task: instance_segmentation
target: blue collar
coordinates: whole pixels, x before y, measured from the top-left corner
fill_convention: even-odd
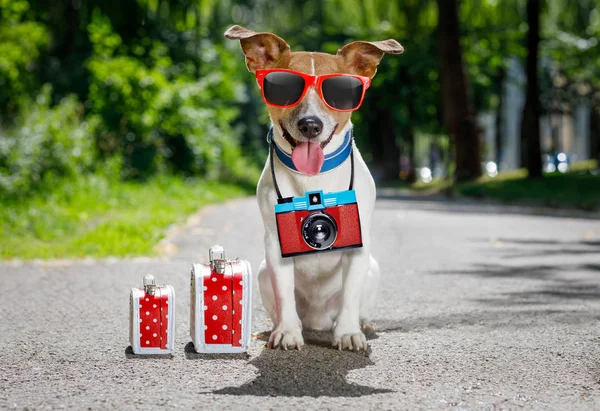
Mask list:
[[[332,170],[338,167],[349,157],[352,150],[352,133],[350,128],[345,135],[343,143],[335,151],[324,156],[324,162],[319,173],[324,173]],[[299,172],[294,165],[290,154],[283,151],[275,142],[274,146],[275,152],[280,161],[288,168],[296,172]],[[271,126],[267,136],[267,140],[270,144],[273,139],[274,130]]]

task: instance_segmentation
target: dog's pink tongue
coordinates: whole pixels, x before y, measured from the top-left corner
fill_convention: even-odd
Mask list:
[[[292,152],[292,160],[297,170],[304,174],[311,176],[315,175],[319,173],[324,162],[324,155],[319,142],[303,142],[295,147]]]

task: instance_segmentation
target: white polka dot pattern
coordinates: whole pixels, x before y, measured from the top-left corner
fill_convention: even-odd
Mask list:
[[[157,287],[154,295],[147,294],[139,300],[140,343],[140,348],[152,348],[167,349],[168,337],[169,337],[167,332],[169,317],[168,300],[169,296],[168,292],[169,288],[165,287]]]
[[[245,286],[243,279],[243,272],[244,268],[242,263],[233,263],[232,266],[228,266],[225,275],[206,270],[201,289],[204,296],[204,311],[199,314],[204,314],[205,329],[204,334],[204,340],[206,344],[230,345],[234,347],[240,347],[239,339],[242,334],[242,319],[243,303],[241,310],[237,304],[239,300],[243,301]],[[235,305],[237,309],[233,309]]]

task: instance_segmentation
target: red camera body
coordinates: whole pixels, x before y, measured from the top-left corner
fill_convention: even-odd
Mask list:
[[[329,251],[345,248],[362,247],[362,236],[358,209],[353,190],[340,193],[334,193],[312,192],[306,193],[306,197],[298,197],[284,204],[277,204],[276,209],[276,219],[282,257],[289,257],[307,253]],[[324,245],[312,242],[310,236],[318,238],[329,238],[329,242],[325,242]],[[325,234],[320,230],[319,219],[327,225]],[[297,199],[307,199],[306,203],[295,201]],[[311,219],[317,221],[313,224],[309,223]],[[338,205],[338,201],[343,203]]]

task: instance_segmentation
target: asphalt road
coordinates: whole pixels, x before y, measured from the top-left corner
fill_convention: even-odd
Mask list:
[[[249,259],[255,271],[263,255],[262,246],[263,231],[254,198],[244,199],[205,209],[191,219],[185,227],[173,230],[160,247],[171,255],[155,259],[1,264],[2,295],[0,302],[0,408],[5,409],[188,409],[419,409],[600,409],[600,220],[533,215],[518,209],[384,195],[378,202],[374,221],[374,254],[381,266],[382,284],[375,319],[379,333],[370,339],[367,353],[340,352],[330,347],[329,333],[305,333],[306,347],[300,352],[265,349],[264,333],[271,328],[256,294],[253,329],[257,336],[248,355],[205,356],[192,353],[189,335],[189,269],[193,262],[206,260],[208,247],[219,242],[230,255]],[[173,284],[177,294],[176,344],[172,358],[141,358],[128,352],[128,289],[140,285],[145,273],[153,273],[160,282]]]

